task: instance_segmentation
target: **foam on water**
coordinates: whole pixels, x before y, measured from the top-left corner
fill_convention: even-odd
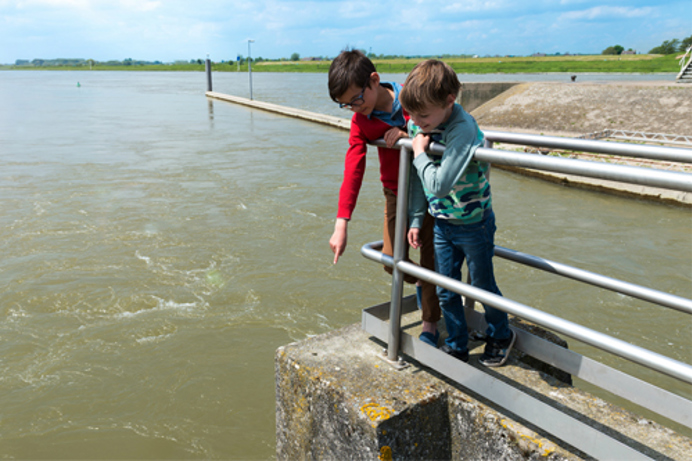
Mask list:
[[[114,318],[130,318],[145,314],[149,314],[160,311],[176,311],[186,313],[198,312],[200,309],[204,309],[208,307],[208,304],[204,302],[180,303],[170,300],[166,300],[153,296],[152,297],[157,303],[156,307],[148,309],[143,309],[132,312],[124,312],[114,315]]]
[[[107,452],[114,458],[271,458],[274,454],[274,353],[278,346],[360,321],[361,309],[389,298],[391,278],[378,266],[359,255],[360,244],[381,239],[382,199],[376,161],[369,166],[349,232],[349,248],[336,266],[327,242],[332,232],[346,139],[344,132],[205,99],[197,74],[84,73],[83,92],[76,94],[70,73],[5,74],[0,82],[0,99],[19,131],[0,129],[0,209],[0,358],[1,458],[92,458]],[[688,270],[691,235],[688,215],[680,210],[550,185],[496,171],[492,178],[500,245],[613,276],[691,298]],[[497,280],[506,296],[602,331],[617,328],[625,341],[651,343],[682,360],[690,361],[691,326],[675,314],[593,288],[586,288],[513,263],[497,261]],[[258,91],[278,95],[297,108],[312,93],[309,104],[322,111],[338,110],[324,93],[326,75],[282,76],[258,75]],[[219,75],[218,90],[231,93],[247,84],[239,76]],[[607,360],[600,351],[587,351],[591,356]],[[673,387],[686,396],[690,390]]]

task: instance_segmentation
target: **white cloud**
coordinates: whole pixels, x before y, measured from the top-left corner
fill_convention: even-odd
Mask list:
[[[449,30],[460,30],[477,29],[483,26],[483,25],[487,25],[485,21],[475,20],[469,20],[461,22],[449,24]]]
[[[92,0],[23,0],[21,1],[17,1],[15,5],[17,9],[42,8],[52,8],[56,9],[65,8],[87,9],[91,6]]]
[[[674,0],[664,9],[653,0],[639,0],[627,3],[623,0],[609,0],[606,6],[597,0],[536,0],[532,1],[486,0],[351,0],[207,0],[197,3],[182,0],[0,0],[0,52],[0,62],[13,62],[16,58],[63,56],[86,56],[101,60],[131,58],[168,61],[210,53],[214,60],[247,53],[246,37],[254,37],[253,53],[267,58],[286,57],[296,51],[302,56],[321,55],[334,56],[346,45],[365,48],[379,54],[441,54],[463,52],[483,54],[522,54],[553,46],[574,52],[596,52],[617,41],[628,47],[650,48],[660,43],[659,36],[651,31],[663,31],[667,39],[688,35],[689,0]],[[632,30],[647,31],[639,34],[642,46],[632,38]],[[585,40],[586,31],[593,39]],[[665,21],[677,24],[674,28]]]
[[[476,12],[483,11],[493,11],[508,8],[511,4],[503,0],[486,1],[484,0],[470,0],[462,2],[458,2],[450,4],[441,8],[441,12],[450,13]]]
[[[145,12],[152,11],[162,6],[162,3],[159,1],[152,1],[130,0],[120,0],[119,3],[121,7],[126,10],[132,11],[136,11]]]
[[[340,18],[350,20],[367,18],[372,16],[373,3],[359,1],[361,2],[338,2],[337,13]]]
[[[644,17],[652,14],[653,8],[648,7],[640,8],[597,6],[589,9],[564,13],[559,16],[558,20],[577,20],[586,19],[590,20],[604,17],[616,19],[629,18]]]
[[[146,12],[154,10],[162,6],[162,2],[153,0],[21,0],[16,2],[6,1],[0,3],[0,6],[6,6],[15,2],[16,9],[80,9],[84,10],[89,9],[95,10],[110,9],[115,9],[125,12],[129,11]]]

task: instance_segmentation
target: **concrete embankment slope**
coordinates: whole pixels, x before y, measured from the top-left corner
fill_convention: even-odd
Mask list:
[[[575,83],[534,82],[516,85],[471,111],[481,128],[573,136],[611,129],[682,135],[692,135],[692,86],[677,85],[672,82],[631,82]]]
[[[572,137],[576,137],[606,130],[622,130],[640,132],[692,136],[692,86],[677,85],[672,82],[631,82],[575,83],[534,82],[515,85],[471,111],[482,129]],[[498,165],[497,167],[571,186],[687,206],[692,206],[692,193],[632,185],[603,180]],[[573,158],[692,173],[692,165],[683,163],[652,161],[606,155],[570,153]],[[517,150],[517,146],[495,144],[498,149]]]

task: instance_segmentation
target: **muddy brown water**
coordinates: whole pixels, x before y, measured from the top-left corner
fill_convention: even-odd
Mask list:
[[[381,268],[359,255],[360,245],[380,238],[382,203],[375,154],[371,157],[363,190],[350,230],[348,252],[335,267],[327,243],[332,230],[347,134],[342,131],[206,99],[203,73],[0,72],[0,409],[0,456],[10,458],[190,458],[269,459],[274,457],[274,352],[278,346],[360,321],[361,309],[388,299],[390,279]],[[492,179],[500,245],[686,297],[692,297],[692,216],[688,210],[571,189],[495,170]],[[499,260],[496,275],[505,296],[690,363],[691,320],[682,314]],[[339,115],[326,94],[326,75],[257,74],[253,79],[256,99]],[[569,346],[690,398],[690,388],[575,343]],[[215,79],[215,90],[245,96],[247,77],[230,74]]]

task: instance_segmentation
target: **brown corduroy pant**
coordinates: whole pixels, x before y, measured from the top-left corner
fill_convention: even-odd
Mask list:
[[[395,232],[397,196],[393,191],[387,188],[383,188],[385,199],[383,242],[382,252],[392,257],[393,253]],[[420,235],[421,244],[420,253],[420,265],[424,268],[434,271],[434,253],[433,234],[434,218],[426,212]],[[435,323],[441,319],[441,312],[436,292],[436,286],[427,282],[422,282],[422,320]],[[418,279],[405,273],[404,281],[408,283],[416,283]],[[409,246],[406,240],[404,259],[409,261]],[[385,270],[391,274],[393,269],[385,266]]]

